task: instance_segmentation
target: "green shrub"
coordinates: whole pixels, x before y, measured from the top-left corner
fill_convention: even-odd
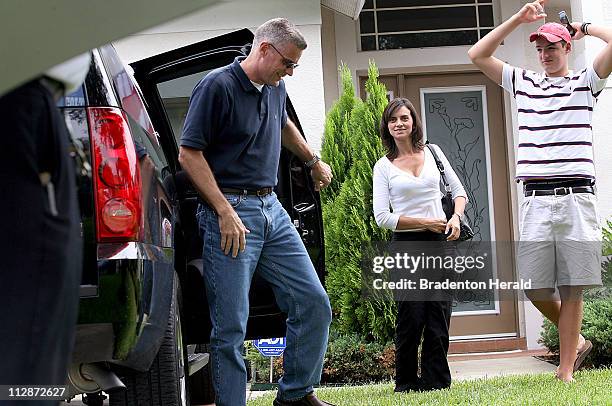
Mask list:
[[[369,342],[362,336],[355,334],[340,336],[332,329],[323,367],[321,384],[349,383],[354,384],[360,383],[383,382],[390,380],[394,376],[395,358],[395,351],[393,343],[382,344],[377,342]],[[260,354],[250,342],[245,342],[246,358],[255,369],[255,375],[251,382],[265,383],[269,382],[270,364],[270,359]],[[283,356],[273,358],[273,383],[277,383],[283,373]]]
[[[608,219],[602,229],[602,235],[603,239],[602,244],[602,286],[600,287],[589,289],[584,293],[585,300],[612,300],[612,222]]]
[[[387,103],[386,90],[379,80],[377,67],[371,61],[366,84],[368,99],[364,102],[355,96],[350,72],[346,67],[342,67],[343,94],[330,111],[327,117],[323,142],[323,155],[334,167],[335,185],[325,196],[323,203],[323,218],[325,229],[325,248],[327,276],[326,285],[337,325],[344,334],[356,333],[384,342],[388,341],[393,335],[395,319],[395,303],[387,297],[366,299],[362,295],[362,271],[361,264],[364,257],[364,246],[373,241],[388,240],[389,232],[378,227],[375,222],[372,209],[372,169],[375,163],[384,153],[378,130],[382,112]]]
[[[342,90],[340,98],[333,105],[327,114],[324,131],[324,141],[322,145],[321,156],[324,161],[329,164],[332,169],[334,176],[332,183],[326,188],[321,191],[322,203],[333,201],[338,194],[348,172],[352,164],[351,150],[349,144],[349,139],[350,135],[348,123],[350,118],[350,114],[353,109],[356,102],[360,100],[355,96],[355,92],[349,68],[343,63],[339,69],[342,81]]]
[[[603,242],[602,247],[602,252],[604,256],[612,255],[612,221],[607,220],[605,225],[602,228],[602,238]]]
[[[363,337],[356,334],[335,337],[330,340],[325,359],[322,377],[322,383],[326,384],[333,383],[348,383],[355,384],[387,381],[392,379],[394,373],[395,355],[393,343],[385,345],[375,342],[367,343]]]
[[[585,301],[584,306],[584,315],[582,325],[582,333],[586,339],[592,340],[593,345],[593,349],[587,359],[587,363],[596,367],[607,365],[612,365],[612,301],[608,300],[595,300],[593,301]],[[557,327],[549,321],[545,319],[542,330],[540,342],[546,346],[550,352],[558,354],[559,350],[559,340]]]

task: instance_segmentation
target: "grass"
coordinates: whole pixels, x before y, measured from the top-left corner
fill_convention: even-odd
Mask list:
[[[570,405],[612,405],[612,368],[581,371],[575,374],[576,383],[566,384],[555,379],[552,374],[524,375],[473,380],[454,383],[450,389],[423,393],[395,394],[391,383],[351,387],[317,389],[316,393],[319,398],[340,406],[367,406],[372,405],[389,406],[412,405]],[[272,393],[248,402],[248,406],[269,406],[276,395]]]

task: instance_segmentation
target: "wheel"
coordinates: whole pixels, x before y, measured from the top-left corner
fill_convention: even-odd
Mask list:
[[[191,376],[189,378],[189,388],[191,401],[195,404],[211,404],[215,403],[215,392],[212,380],[212,372],[211,368],[212,360],[210,360],[208,364]],[[210,353],[210,346],[207,344],[197,344],[195,352],[198,353]]]
[[[131,371],[120,376],[127,388],[125,391],[116,391],[109,394],[109,402],[111,406],[186,406],[190,404],[187,389],[186,360],[186,352],[182,340],[179,304],[180,295],[178,278],[175,273],[173,294],[167,326],[162,343],[150,369],[146,372],[139,372]]]

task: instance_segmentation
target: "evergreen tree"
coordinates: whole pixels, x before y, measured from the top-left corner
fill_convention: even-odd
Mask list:
[[[367,252],[363,250],[373,241],[386,241],[389,235],[388,231],[379,228],[374,219],[372,205],[372,169],[375,163],[384,153],[378,132],[382,112],[387,103],[385,86],[378,81],[378,71],[374,63],[370,62],[366,86],[367,98],[365,102],[355,98],[351,111],[348,111],[348,126],[345,120],[342,126],[336,128],[350,130],[343,134],[342,141],[350,160],[350,166],[344,174],[344,180],[339,186],[339,192],[326,201],[323,206],[326,241],[326,265],[328,272],[326,283],[336,320],[341,330],[347,333],[354,332],[373,337],[378,340],[387,340],[392,337],[395,319],[395,303],[387,298],[363,298],[362,293],[362,278],[363,260],[367,259]],[[327,158],[338,163],[342,161],[332,154],[342,154],[342,149],[328,144],[335,143],[340,137],[327,137],[327,133],[322,145],[330,154]],[[350,74],[347,69],[343,74],[344,92],[342,96],[354,95]],[[335,120],[339,117],[335,113],[328,115],[329,128],[333,126],[329,121]],[[350,90],[345,84],[350,83]]]
[[[349,144],[349,130],[348,125],[350,113],[353,109],[356,102],[360,100],[355,96],[355,92],[352,81],[350,71],[346,65],[342,64],[339,68],[341,74],[342,88],[341,96],[331,107],[326,119],[324,131],[324,141],[321,153],[323,160],[331,166],[334,177],[332,183],[326,188],[322,190],[321,195],[324,203],[331,201],[336,197],[352,163],[351,158],[351,150]]]

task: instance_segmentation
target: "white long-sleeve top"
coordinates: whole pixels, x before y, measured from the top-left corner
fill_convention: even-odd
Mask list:
[[[397,230],[397,226],[400,216],[437,219],[446,218],[441,202],[442,195],[440,180],[440,174],[433,156],[427,147],[425,147],[424,166],[419,176],[417,177],[397,167],[385,156],[378,160],[373,169],[373,209],[376,222],[381,227],[391,229],[398,232],[411,231],[423,231],[419,229]],[[432,145],[444,165],[446,178],[450,186],[453,199],[460,196],[467,198],[466,192],[457,176],[441,149],[436,145]]]

